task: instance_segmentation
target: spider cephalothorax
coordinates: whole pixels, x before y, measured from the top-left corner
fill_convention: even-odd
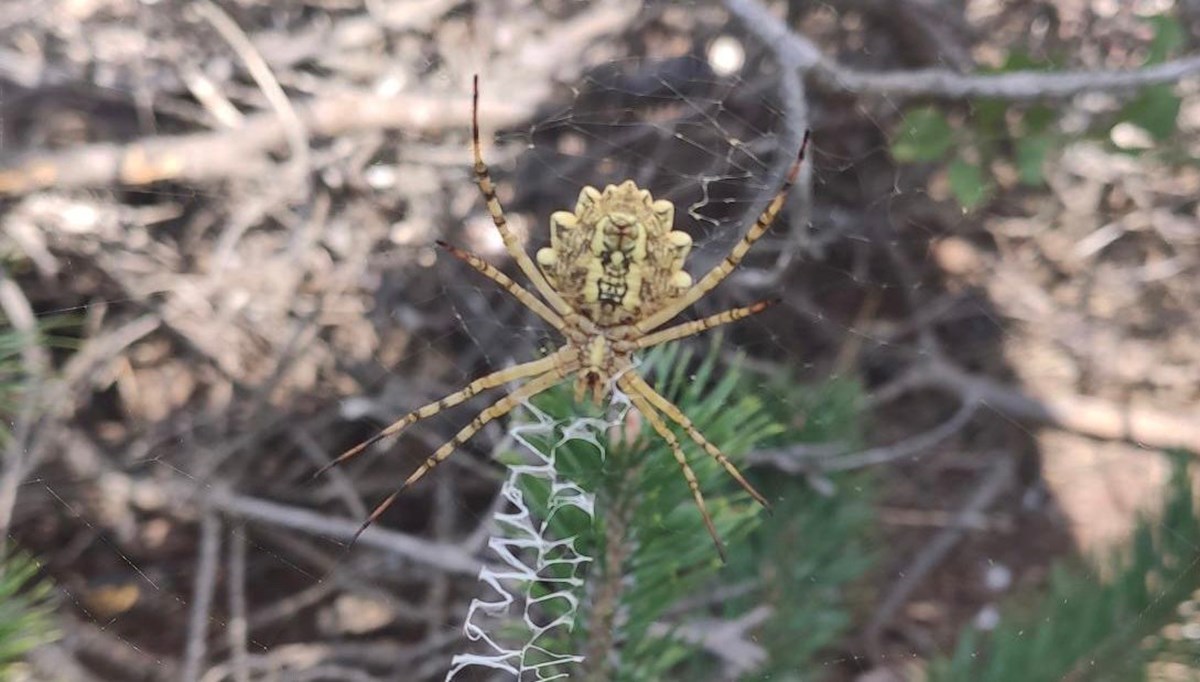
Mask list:
[[[589,394],[598,403],[616,385],[670,447],[722,559],[725,555],[695,477],[678,440],[662,417],[674,422],[764,507],[769,505],[716,446],[706,440],[690,419],[633,370],[634,353],[755,314],[769,305],[763,302],[658,330],[715,286],[735,268],[753,243],[763,235],[783,205],[787,191],[797,178],[808,140],[807,134],[782,188],[752,226],[721,263],[696,282],[682,269],[693,240],[684,232],[673,229],[674,206],[629,181],[599,191],[589,186],[582,189],[574,212],[558,211],[551,216],[551,245],[538,251],[536,266],[508,225],[480,151],[478,128],[478,82],[476,78],[472,128],[475,178],[507,250],[542,298],[535,295],[477,256],[440,242],[443,247],[504,288],[566,339],[556,353],[483,376],[459,391],[415,410],[336,458],[326,468],[351,459],[372,444],[442,410],[457,405],[486,390],[517,380],[529,380],[484,410],[421,464],[396,491],[377,506],[357,532],[361,533],[385,511],[406,487],[413,484],[445,459],[487,423],[506,414],[521,403],[575,375],[577,399]]]

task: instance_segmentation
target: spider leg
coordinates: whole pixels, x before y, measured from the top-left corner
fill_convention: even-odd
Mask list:
[[[457,258],[465,262],[509,292],[520,302],[557,330],[565,333],[565,324],[562,318],[526,289],[515,282],[496,267],[474,254],[458,248],[438,239],[436,243]]]
[[[640,338],[634,344],[637,349],[647,349],[671,341],[701,333],[715,327],[737,321],[762,311],[779,301],[777,299],[758,302],[748,306],[733,309],[701,319],[676,325]]]
[[[767,499],[750,484],[731,461],[715,445],[708,441],[689,418],[671,402],[654,390],[652,386],[636,373],[630,372],[623,375],[620,385],[630,396],[639,395],[677,424],[683,428],[690,438],[716,460],[741,486],[748,494],[767,510],[771,511],[771,506]]]
[[[382,515],[407,488],[414,484],[447,458],[486,424],[507,414],[524,401],[560,383],[565,376],[576,368],[577,363],[555,365],[551,370],[538,376],[482,411],[466,426],[461,429],[451,440],[441,446],[410,475],[401,486],[380,503],[375,508],[354,534],[351,544],[373,523]],[[557,354],[546,359],[557,358]]]
[[[372,445],[387,437],[400,432],[414,423],[434,415],[445,409],[459,404],[486,390],[500,386],[510,381],[540,375],[553,370],[569,358],[572,354],[564,349],[546,357],[500,370],[474,380],[461,390],[446,396],[439,400],[425,405],[403,416],[370,438],[347,450],[315,473],[312,478],[318,477],[330,469],[358,455]]]
[[[627,393],[632,403],[670,447],[675,458],[680,466],[708,532],[712,538],[722,563],[727,563],[727,555],[710,516],[694,472],[688,463],[677,438],[640,391],[631,387],[627,379],[632,374],[627,374],[618,382]]]
[[[474,173],[477,185],[484,197],[489,212],[506,248],[536,289],[550,304],[555,310],[568,319],[574,317],[575,313],[559,293],[554,290],[530,257],[522,248],[517,237],[509,227],[502,207],[496,195],[494,186],[487,166],[483,160],[481,146],[479,140],[478,107],[479,91],[477,74],[473,81],[472,133],[474,160]]]
[[[798,155],[789,172],[782,187],[751,228],[733,248],[723,261],[716,266],[699,281],[668,306],[634,325],[639,333],[645,334],[664,324],[691,305],[716,286],[736,268],[750,248],[767,230],[783,207],[787,194],[796,181],[808,147],[810,132],[806,130]]]

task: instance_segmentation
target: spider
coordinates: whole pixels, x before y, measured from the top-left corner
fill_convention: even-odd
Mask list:
[[[662,329],[664,325],[720,283],[735,268],[776,217],[798,175],[809,140],[808,130],[781,189],[749,230],[722,261],[696,283],[682,268],[693,242],[687,233],[672,229],[675,206],[670,201],[657,200],[630,180],[598,190],[588,185],[582,189],[574,211],[557,211],[550,216],[550,246],[536,252],[536,266],[508,225],[480,148],[478,119],[478,76],[473,84],[472,141],[475,180],[507,250],[542,299],[481,258],[439,240],[438,245],[504,289],[567,339],[561,348],[547,356],[479,377],[462,389],[408,413],[367,440],[347,450],[319,471],[317,475],[358,455],[373,444],[480,393],[516,380],[529,380],[488,407],[423,462],[398,489],[377,505],[357,531],[354,540],[384,513],[404,490],[421,479],[488,423],[509,413],[523,402],[575,375],[575,400],[582,401],[587,394],[598,405],[616,384],[672,451],[723,563],[727,555],[709,514],[695,474],[686,459],[681,444],[664,419],[675,423],[768,511],[771,506],[717,447],[707,440],[687,416],[634,371],[634,353],[744,318],[763,310],[774,301],[764,301]]]

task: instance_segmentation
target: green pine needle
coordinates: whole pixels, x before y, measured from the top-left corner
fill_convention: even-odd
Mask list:
[[[1191,669],[1192,679],[1200,676],[1200,646],[1195,641],[1169,637],[1171,624],[1181,624],[1185,613],[1181,606],[1189,602],[1200,587],[1200,519],[1191,486],[1189,455],[1175,454],[1175,468],[1160,515],[1140,520],[1127,547],[1114,558],[1112,578],[1103,582],[1094,573],[1060,566],[1053,571],[1046,595],[1030,613],[1010,613],[996,630],[986,636],[972,630],[962,637],[953,656],[932,662],[930,682],[972,680],[983,682],[1046,682],[1100,680],[1127,682],[1147,679],[1147,668],[1153,661],[1170,661]]]
[[[22,554],[14,554],[0,562],[0,680],[14,679],[17,674],[17,665],[24,655],[38,646],[54,641],[58,637],[54,615],[53,590],[48,581],[37,577],[41,567],[35,560]]]
[[[19,662],[30,651],[38,646],[56,640],[57,634],[53,603],[53,591],[49,582],[38,577],[41,567],[35,559],[19,553],[12,553],[5,557],[0,549],[0,680],[16,679]],[[29,379],[25,374],[21,356],[22,351],[30,342],[41,343],[45,341],[39,329],[38,337],[31,340],[28,335],[7,328],[7,321],[0,315],[0,447],[8,447],[10,438],[7,427],[11,422],[11,414],[19,405],[26,392]]]
[[[579,549],[595,558],[575,631],[547,644],[555,652],[585,653],[600,640],[618,652],[616,669],[596,673],[594,655],[585,665],[585,679],[641,680],[682,679],[720,679],[719,667],[697,645],[663,631],[662,624],[687,621],[688,615],[671,612],[684,601],[736,583],[752,585],[748,593],[690,616],[735,618],[763,603],[773,606],[772,616],[754,633],[769,659],[758,673],[776,680],[786,670],[792,679],[817,679],[823,671],[819,654],[844,634],[851,620],[842,592],[868,569],[867,533],[872,517],[866,478],[860,474],[837,477],[838,494],[822,498],[799,479],[745,471],[754,484],[776,503],[774,516],[768,516],[715,461],[675,428],[700,484],[714,522],[730,553],[730,563],[723,567],[670,449],[646,423],[632,443],[602,433],[603,456],[591,445],[575,440],[556,449],[559,476],[597,495],[596,523],[581,514],[556,515],[551,530],[555,537],[577,536]],[[718,363],[718,343],[702,359],[674,343],[647,355],[638,371],[694,421],[698,429],[744,470],[743,456],[754,447],[802,442],[854,442],[860,429],[857,385],[836,381],[815,389],[798,387],[792,382],[770,382]],[[612,632],[589,632],[595,595],[613,577],[621,588],[619,609]],[[536,406],[563,424],[586,414],[589,408],[574,403],[569,385],[535,399]],[[534,482],[522,491],[532,512],[545,519],[546,485]],[[627,556],[614,576],[606,564],[614,538]],[[628,507],[627,517],[610,529],[615,517],[605,510]],[[534,445],[548,450],[558,434]],[[813,672],[796,678],[797,670]]]

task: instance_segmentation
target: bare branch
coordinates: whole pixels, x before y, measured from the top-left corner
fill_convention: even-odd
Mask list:
[[[768,463],[784,471],[795,473],[843,471],[878,465],[902,459],[919,457],[963,428],[975,413],[980,403],[977,398],[967,394],[957,411],[947,420],[928,430],[891,445],[876,447],[852,453],[846,453],[838,443],[818,445],[814,448],[796,447],[760,451],[751,453],[748,458],[754,463]]]
[[[207,491],[209,503],[216,509],[250,520],[284,526],[315,534],[349,541],[361,525],[358,521],[334,518],[314,511],[218,490]],[[370,528],[358,540],[359,545],[370,546],[406,557],[414,561],[436,567],[455,574],[475,577],[484,564],[459,546],[428,541],[414,536],[378,528]]]
[[[804,445],[753,452],[748,456],[752,462],[770,465],[791,473],[845,470],[880,464],[918,455],[960,430],[982,405],[1011,419],[1044,424],[1094,438],[1128,441],[1149,449],[1178,448],[1200,453],[1200,414],[1174,414],[1143,406],[1123,405],[1097,398],[1062,393],[1034,396],[990,378],[970,374],[941,359],[930,359],[912,368],[897,384],[891,397],[922,388],[938,388],[957,395],[962,402],[957,412],[942,424],[896,444],[876,447],[853,454],[840,454],[837,445]]]
[[[906,568],[899,572],[900,577],[894,584],[872,618],[866,629],[866,638],[868,645],[877,661],[882,659],[880,648],[880,637],[884,629],[892,620],[897,612],[907,601],[913,592],[949,553],[970,527],[970,519],[975,518],[992,506],[1014,481],[1015,465],[1011,458],[1002,455],[995,462],[979,485],[957,514],[955,522],[935,535],[932,540],[921,549]]]
[[[35,153],[0,163],[0,195],[22,194],[49,187],[70,188],[121,185],[136,186],[167,180],[194,183],[221,179],[263,175],[272,165],[266,155],[289,144],[289,126],[274,112],[247,117],[243,126],[235,130],[154,137],[128,144],[89,144],[57,152]],[[437,92],[409,92],[388,96],[359,91],[350,91],[322,97],[296,109],[298,123],[312,138],[340,136],[364,130],[401,129],[409,133],[430,135],[467,127],[470,122],[469,98]],[[600,3],[560,26],[553,39],[530,47],[529,64],[542,63],[559,78],[572,78],[571,66],[580,63],[572,57],[587,48],[597,38],[620,30],[638,15],[639,2]],[[508,127],[527,119],[548,96],[551,78],[523,73],[524,91],[510,86],[501,97],[480,101],[481,116],[494,128]]]
[[[234,682],[249,682],[247,642],[248,632],[248,621],[246,613],[246,546],[245,529],[242,525],[231,528],[228,537],[229,548],[228,583],[228,593],[230,613],[227,635],[231,652],[230,663]]]
[[[947,99],[965,99],[981,97],[1018,101],[1064,98],[1091,91],[1113,92],[1166,83],[1173,83],[1188,75],[1200,73],[1200,55],[1167,62],[1132,71],[1075,71],[1051,72],[1017,71],[1000,74],[977,75],[963,74],[945,69],[925,69],[889,72],[867,72],[845,67],[822,54],[817,46],[806,38],[791,31],[756,0],[725,0],[726,5],[761,42],[776,53],[780,62],[793,64],[817,85],[836,91],[896,98],[915,97],[933,97]]]
[[[196,682],[199,677],[206,653],[208,625],[210,618],[212,602],[214,596],[220,544],[221,525],[217,515],[208,510],[202,518],[199,558],[193,590],[183,671],[181,677],[186,682]]]
[[[268,65],[251,41],[233,19],[222,9],[210,0],[199,0],[191,7],[209,22],[234,50],[273,108],[284,130],[291,153],[292,180],[300,181],[309,167],[309,137],[307,129]]]
[[[926,385],[941,387],[962,395],[976,395],[980,403],[1014,419],[1045,423],[1069,431],[1096,438],[1128,441],[1150,449],[1180,448],[1200,453],[1200,413],[1170,413],[1143,406],[1117,404],[1103,399],[1062,393],[1033,396],[989,378],[973,375],[943,361],[931,361],[926,369]]]

